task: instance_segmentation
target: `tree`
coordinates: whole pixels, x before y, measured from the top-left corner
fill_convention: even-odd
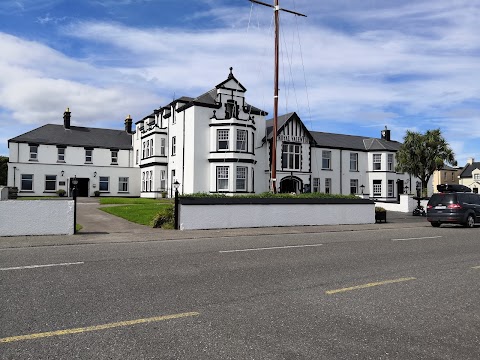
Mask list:
[[[9,159],[8,157],[0,156],[0,185],[7,185],[7,168],[8,170],[7,164]]]
[[[418,132],[408,131],[404,137],[404,141],[397,153],[397,164],[396,171],[401,172],[406,172],[418,178],[421,182],[424,196],[426,196],[427,191],[428,181],[435,171],[443,168],[446,163],[455,166],[457,164],[454,153],[442,135],[440,129],[426,131],[424,134]]]

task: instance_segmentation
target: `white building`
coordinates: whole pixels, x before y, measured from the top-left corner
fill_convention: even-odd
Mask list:
[[[68,191],[74,175],[79,179],[80,196],[91,196],[97,190],[109,196],[137,196],[153,198],[173,194],[173,182],[180,182],[180,193],[187,194],[201,192],[235,194],[260,193],[270,189],[270,146],[272,139],[272,120],[265,120],[267,112],[246,103],[246,89],[234,76],[231,68],[227,79],[197,98],[181,97],[135,123],[135,131],[131,130],[132,123],[130,118],[125,119],[125,131],[76,127],[70,126],[70,111],[65,112],[64,125],[47,125],[9,140],[10,157],[8,185],[19,187],[19,195],[42,195],[63,188]],[[364,194],[381,201],[396,201],[399,195],[413,186],[409,175],[395,172],[395,155],[401,144],[390,139],[390,130],[382,130],[380,138],[373,138],[309,131],[295,112],[279,117],[277,139],[277,185],[280,192],[297,192],[308,191],[342,194]]]

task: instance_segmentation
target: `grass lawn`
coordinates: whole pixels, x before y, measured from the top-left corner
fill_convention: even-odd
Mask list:
[[[145,203],[133,203],[129,205],[123,205],[108,207],[101,207],[100,210],[104,211],[111,214],[125,219],[132,222],[148,226],[150,226],[153,219],[158,212],[169,205],[171,201],[161,201],[150,199],[124,199],[127,200],[153,200]]]
[[[169,203],[173,202],[173,199],[160,199],[138,198],[130,198],[110,197],[106,197],[102,198],[102,196],[99,200],[100,205],[115,204],[152,204],[165,203]]]

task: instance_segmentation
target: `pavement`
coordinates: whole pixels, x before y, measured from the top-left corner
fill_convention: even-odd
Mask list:
[[[0,249],[24,247],[67,245],[132,242],[159,241],[190,239],[237,237],[242,236],[253,236],[291,234],[335,232],[409,228],[430,226],[425,217],[416,217],[408,213],[388,211],[387,216],[387,222],[371,224],[307,226],[277,227],[225,229],[200,230],[169,230],[157,229],[133,223],[121,218],[109,214],[100,210],[99,198],[77,198],[77,223],[82,225],[82,230],[75,235],[33,236],[0,237]]]

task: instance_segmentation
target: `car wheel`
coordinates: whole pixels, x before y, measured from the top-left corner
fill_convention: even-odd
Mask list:
[[[474,227],[475,221],[473,216],[472,215],[468,215],[465,225],[465,227],[472,228]]]
[[[440,222],[431,222],[431,226],[434,227],[440,227],[441,223],[440,225]]]

